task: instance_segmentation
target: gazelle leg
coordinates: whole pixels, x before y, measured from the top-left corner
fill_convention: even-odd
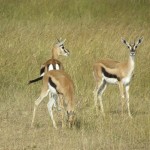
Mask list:
[[[96,86],[93,92],[94,96],[95,107],[97,107],[97,86]]]
[[[96,112],[98,115],[98,83],[97,81],[95,88],[93,92],[94,96],[94,100],[95,104]],[[101,80],[100,84],[101,86],[101,82],[102,82]]]
[[[125,98],[124,94],[124,90],[123,83],[121,82],[117,83],[119,84],[119,88],[121,97],[122,111],[122,116],[123,114],[123,110],[124,98]]]
[[[62,128],[64,128],[65,127],[64,122],[64,110],[65,112],[64,107],[64,99],[63,95],[59,94],[59,100],[58,104],[61,109],[62,121]]]
[[[49,114],[51,118],[54,128],[58,129],[57,128],[53,115],[53,113],[52,108],[55,103],[55,100],[52,96],[49,100],[49,101],[47,105]]]
[[[60,102],[58,95],[56,94],[51,93],[49,96],[49,98],[50,100],[52,96],[55,100],[54,107],[57,108],[58,112],[59,111],[61,110],[60,106],[59,102],[60,104],[59,100]]]
[[[49,101],[52,97],[53,99],[54,97],[55,101],[53,106],[56,108],[58,104],[57,103],[57,94],[49,93]]]
[[[105,80],[103,79],[102,79],[101,83],[97,91],[97,95],[98,99],[100,102],[101,111],[103,115],[105,115],[102,101],[102,95],[103,93],[106,88],[106,84],[107,84]]]
[[[47,96],[49,91],[47,90],[48,91],[43,92],[45,91],[41,92],[41,95],[40,96],[35,102],[33,113],[33,117],[32,120],[31,127],[33,127],[33,125],[35,117],[36,110],[38,106],[41,102],[43,99],[43,98]]]
[[[97,97],[98,95],[97,95],[97,91],[98,91],[98,85],[100,80],[101,81],[101,77],[99,77],[97,70],[95,67],[93,72],[93,76],[96,82],[96,85],[94,91],[93,91],[93,94],[94,94],[94,103],[95,103],[95,107],[96,107],[96,112],[99,111],[97,110],[97,101],[98,101],[98,97]],[[95,69],[96,69],[96,70]]]
[[[125,86],[126,99],[127,103],[128,114],[130,118],[131,117],[132,118],[131,112],[130,112],[129,99],[129,85]]]

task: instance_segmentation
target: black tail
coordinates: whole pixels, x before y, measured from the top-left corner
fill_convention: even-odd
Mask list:
[[[42,76],[40,77],[39,77],[33,80],[31,80],[27,83],[30,84],[36,82],[43,79],[43,76]]]

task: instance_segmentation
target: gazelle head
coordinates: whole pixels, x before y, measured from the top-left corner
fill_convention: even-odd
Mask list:
[[[64,47],[64,43],[66,40],[67,39],[63,40],[59,39],[61,40],[57,39],[58,42],[55,44],[55,50],[57,51],[58,57],[60,55],[65,56],[69,56],[70,53],[69,50]]]
[[[68,119],[67,120],[69,124],[69,128],[71,128],[75,123],[76,118],[75,115],[74,111],[70,111],[69,113],[67,110],[67,115]]]
[[[130,56],[135,56],[136,52],[136,49],[138,46],[139,45],[142,43],[144,38],[142,37],[138,39],[136,43],[135,42],[131,44],[129,44],[126,40],[122,38],[121,40],[127,47],[130,51]]]

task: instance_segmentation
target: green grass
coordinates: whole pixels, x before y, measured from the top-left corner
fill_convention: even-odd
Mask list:
[[[150,64],[149,60],[150,56],[150,42],[149,38],[150,32],[150,4],[149,0],[128,0],[124,1],[114,0],[79,1],[55,0],[56,1],[46,0],[22,0],[0,0],[0,95],[0,150],[29,150],[33,149],[42,150],[52,149],[91,150],[100,149],[111,150],[124,150],[131,149],[148,150],[150,146],[150,78],[149,74]],[[38,76],[40,66],[51,57],[51,50],[52,46],[58,37],[67,38],[65,46],[70,50],[71,54],[69,58],[60,57],[60,61],[64,64],[66,72],[68,72],[73,79],[76,89],[76,111],[78,122],[77,126],[73,129],[61,129],[60,124],[60,113],[55,112],[55,119],[60,129],[56,130],[52,127],[52,123],[48,114],[47,107],[48,97],[39,107],[36,116],[34,129],[30,128],[31,121],[34,102],[38,97],[41,89],[41,82],[28,86],[28,81]],[[107,57],[122,61],[128,59],[128,50],[121,42],[121,37],[125,37],[129,42],[141,36],[144,36],[144,40],[137,50],[136,61],[135,76],[131,82],[130,93],[130,102],[133,118],[131,121],[128,117],[126,108],[123,116],[120,115],[119,108],[119,104],[120,98],[117,86],[108,86],[108,87],[103,97],[104,107],[107,116],[104,119],[99,111],[99,116],[96,116],[94,107],[93,92],[95,86],[92,71],[92,66],[95,61]]]

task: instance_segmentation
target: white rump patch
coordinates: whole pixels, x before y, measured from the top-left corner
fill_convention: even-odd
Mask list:
[[[54,70],[53,66],[54,65],[50,64],[48,70],[51,71],[49,70]]]
[[[103,73],[103,77],[106,81],[107,82],[111,84],[117,84],[118,80],[115,78],[109,78],[105,76],[104,75]]]
[[[60,69],[58,64],[56,64],[56,70],[59,70]]]

